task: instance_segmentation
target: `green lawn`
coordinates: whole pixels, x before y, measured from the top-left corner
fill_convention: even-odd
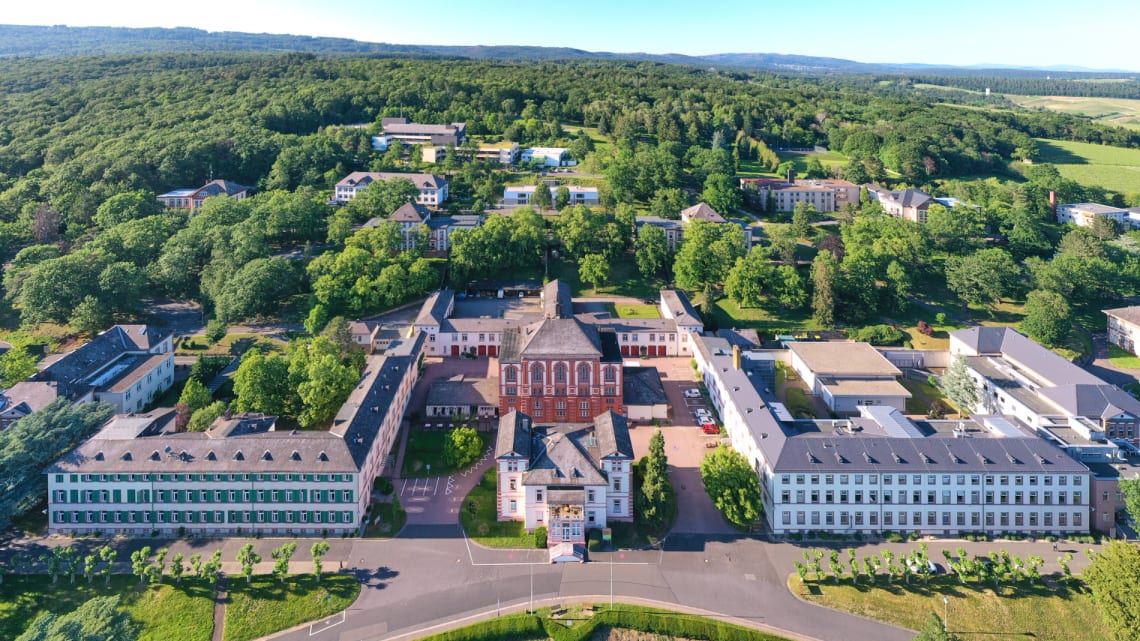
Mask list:
[[[780,309],[776,304],[752,308],[742,308],[726,296],[714,302],[714,315],[718,328],[756,329],[762,333],[783,333],[819,330],[819,326],[813,321],[810,310],[805,309],[793,310]]]
[[[1140,369],[1140,358],[1110,343],[1109,348],[1109,356],[1110,360],[1114,366],[1127,369]]]
[[[522,521],[501,522],[497,520],[497,470],[492,467],[485,472],[479,484],[465,497],[460,514],[460,522],[469,537],[478,543],[488,547],[505,548],[533,548],[535,544],[534,535],[526,532]]]
[[[804,391],[795,387],[790,387],[785,390],[784,403],[790,414],[796,418],[816,418],[814,404],[808,394]]]
[[[312,575],[293,575],[283,583],[271,576],[256,576],[249,586],[242,577],[231,577],[226,615],[224,641],[250,641],[299,624],[328,616],[346,609],[357,599],[361,585],[350,575],[324,575],[318,585]]]
[[[217,343],[209,345],[203,336],[190,336],[180,344],[176,351],[176,355],[226,355],[239,356],[245,353],[250,348],[255,346],[265,352],[273,351],[283,353],[286,345],[284,341],[252,333],[230,333]],[[196,345],[200,349],[188,349],[187,345]]]
[[[607,283],[595,290],[588,284],[581,281],[578,275],[579,264],[563,259],[550,262],[550,278],[561,280],[569,284],[573,296],[626,296],[641,299],[655,299],[659,297],[659,291],[669,283],[660,278],[645,278],[637,268],[633,253],[627,252],[611,262],[611,269]]]
[[[1083,184],[1095,185],[1124,193],[1140,193],[1140,150],[1077,142],[1037,139],[1040,151],[1038,162],[1049,162],[1055,164],[1059,172],[1065,177]]]
[[[611,302],[605,305],[607,310],[614,318],[660,318],[659,308],[655,305],[647,304],[624,304],[616,305]]]
[[[867,582],[854,587],[848,581],[835,584],[826,579],[817,589],[810,580],[808,590],[803,590],[798,575],[789,578],[789,589],[811,602],[912,629],[922,629],[931,611],[942,617],[944,610],[948,613],[949,630],[967,641],[1002,639],[1023,641],[1107,641],[1111,638],[1089,593],[1061,588],[1054,590],[1039,584],[1035,587],[1019,586],[1015,590],[1005,586],[1000,597],[991,588],[969,583],[961,585],[951,576],[936,577],[927,587],[916,581],[909,587],[896,585],[889,587],[883,582],[872,588]],[[950,600],[948,604],[943,603],[944,596]]]
[[[428,477],[449,474],[458,470],[445,461],[443,455],[447,438],[451,431],[429,431],[414,429],[409,434],[405,454],[402,478]],[[491,434],[486,432],[478,432],[482,440],[484,451],[490,444]]]
[[[38,615],[44,612],[67,613],[93,597],[119,595],[125,608],[141,626],[139,641],[209,641],[213,627],[213,587],[197,580],[186,579],[179,587],[167,584],[140,587],[134,576],[113,576],[109,586],[105,586],[102,578],[96,578],[90,586],[81,576],[72,585],[64,575],[53,585],[48,575],[9,575],[0,586],[0,639],[13,639],[19,636]]]
[[[940,401],[947,409],[946,416],[950,416],[957,411],[955,407],[943,394],[938,388],[924,381],[917,381],[903,377],[899,379],[902,385],[912,394],[912,398],[906,400],[906,413],[927,415],[931,405],[934,401]]]

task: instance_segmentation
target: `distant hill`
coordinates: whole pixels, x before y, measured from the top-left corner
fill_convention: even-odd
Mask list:
[[[51,57],[182,52],[304,52],[329,55],[402,55],[511,60],[633,60],[692,66],[818,74],[914,74],[949,76],[979,76],[1045,78],[1077,78],[1102,79],[1134,75],[1127,72],[1107,72],[1090,70],[1000,67],[985,68],[905,63],[864,63],[845,59],[770,53],[728,53],[697,56],[670,54],[595,52],[565,47],[412,45],[366,42],[342,38],[234,32],[212,32],[191,28],[145,28],[0,25],[0,58],[27,57]]]

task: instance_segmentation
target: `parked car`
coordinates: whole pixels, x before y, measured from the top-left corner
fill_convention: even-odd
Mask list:
[[[694,418],[698,419],[698,420],[703,422],[707,421],[711,421],[712,415],[707,409],[703,408],[699,408],[693,412]]]
[[[700,398],[701,396],[699,389],[695,388],[692,388],[684,390],[684,396],[687,398]]]
[[[710,422],[706,422],[701,425],[701,429],[703,433],[708,434],[719,434],[721,429],[714,424]]]

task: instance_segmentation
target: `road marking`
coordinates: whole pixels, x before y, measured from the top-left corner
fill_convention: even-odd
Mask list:
[[[346,612],[341,610],[338,621],[336,615],[317,623],[311,624],[309,632],[310,637],[320,634],[336,626],[345,622],[346,618]]]
[[[756,581],[756,576],[750,573],[746,573],[745,572],[744,577],[746,581]]]
[[[404,478],[403,483],[401,490],[401,495],[403,495],[406,488],[407,483],[407,479],[405,479]]]

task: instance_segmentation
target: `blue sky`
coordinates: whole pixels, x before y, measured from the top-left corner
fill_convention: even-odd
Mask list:
[[[44,2],[7,2],[0,10],[0,23],[124,26],[188,26],[202,29],[347,37],[367,41],[418,44],[500,45],[505,44],[564,46],[596,51],[700,54],[754,52],[827,56],[869,62],[918,62],[961,65],[988,63],[1011,65],[1140,69],[1140,51],[1136,36],[1140,23],[1140,0],[1101,0],[1077,3],[1054,0],[853,1],[819,0],[809,3],[790,0],[572,0],[198,0],[190,4],[132,0],[48,0]]]

